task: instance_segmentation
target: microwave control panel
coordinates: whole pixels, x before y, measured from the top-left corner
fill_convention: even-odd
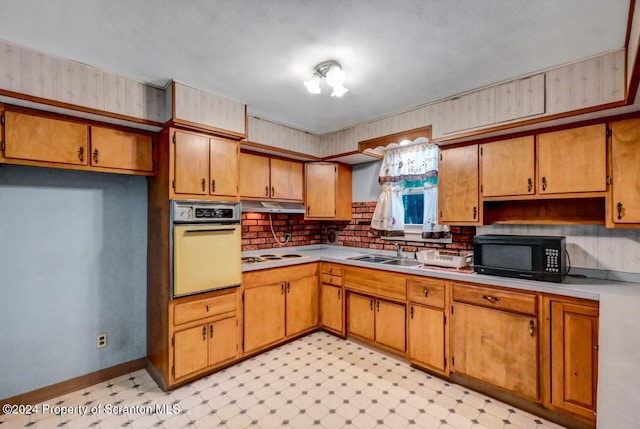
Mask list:
[[[547,272],[556,273],[560,273],[560,249],[545,248],[545,254],[546,258],[545,271]]]

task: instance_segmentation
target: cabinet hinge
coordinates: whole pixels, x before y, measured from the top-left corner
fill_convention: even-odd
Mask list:
[[[155,149],[155,139],[152,139],[152,150]]]
[[[338,173],[337,172],[337,166],[334,166],[334,172]]]
[[[480,154],[482,157],[483,153],[483,149],[481,146],[480,150]]]
[[[443,157],[442,159],[442,154],[440,154],[440,161],[442,161]]]
[[[174,190],[176,187],[176,183],[175,178],[172,182],[172,186]]]
[[[455,359],[456,358],[452,357],[452,366],[455,366]]]
[[[236,344],[236,351],[238,351],[238,344]]]
[[[175,345],[175,337],[172,337],[171,342],[171,346],[174,347]]]
[[[447,366],[447,359],[445,356],[444,361],[444,368],[448,367]]]
[[[4,112],[0,117],[0,122],[3,126],[5,123],[5,117]]]
[[[445,326],[447,322],[447,318],[445,314],[443,312],[444,321]]]
[[[481,185],[480,187],[480,191],[482,194],[483,190],[483,185]]]
[[[454,314],[454,308],[455,307],[451,306],[451,314]]]
[[[611,176],[607,176],[606,179],[606,183],[607,185],[611,185],[612,181]]]
[[[175,145],[176,141],[176,135],[174,132],[174,135],[172,137],[172,141]]]
[[[152,170],[155,170],[156,164],[155,160],[152,160]]]
[[[5,143],[3,140],[0,144],[0,149],[3,153],[5,150]]]
[[[612,133],[612,132],[610,127],[606,127],[606,138],[611,137]]]
[[[171,371],[172,374],[175,378],[175,366],[172,366]]]

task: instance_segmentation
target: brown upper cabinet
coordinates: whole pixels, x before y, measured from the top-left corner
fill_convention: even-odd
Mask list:
[[[238,142],[221,138],[212,137],[204,134],[177,130],[172,130],[172,144],[173,142],[171,177],[173,192],[174,196],[181,198],[225,197],[237,198],[238,186]]]
[[[90,130],[91,136],[91,149],[90,162],[93,167],[116,168],[141,171],[152,172],[154,167],[153,156],[153,144],[151,136],[130,133],[118,130],[101,127],[92,126]]]
[[[511,196],[522,195],[532,195],[535,191],[535,152],[534,135],[484,144],[480,144],[481,175],[482,180],[481,189],[483,197]]]
[[[303,201],[303,164],[299,162],[246,153],[240,153],[240,197],[251,199],[268,199],[294,201]]]
[[[472,225],[480,224],[481,212],[479,204],[478,181],[479,174],[478,167],[478,144],[440,150],[439,177],[439,220],[441,224]]]
[[[20,111],[6,110],[3,115],[4,121],[4,143],[0,162],[19,164],[131,174],[154,175],[154,157],[153,140],[151,134],[141,133],[98,125],[80,120],[33,111],[20,109]]]
[[[538,193],[542,195],[549,194],[594,192],[606,191],[607,182],[606,133],[606,123],[540,134],[537,137],[538,175]]]
[[[633,119],[612,123],[611,157],[612,195],[611,202],[613,223],[622,224],[640,224],[640,199],[637,194],[640,189],[640,119]]]
[[[306,210],[305,219],[314,219],[351,220],[352,196],[352,174],[351,167],[340,163],[322,162],[305,163],[305,199]]]

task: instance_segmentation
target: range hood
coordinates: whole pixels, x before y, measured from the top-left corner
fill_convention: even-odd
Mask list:
[[[242,212],[272,213],[304,213],[305,211],[303,203],[285,202],[261,201],[241,201],[242,208]]]

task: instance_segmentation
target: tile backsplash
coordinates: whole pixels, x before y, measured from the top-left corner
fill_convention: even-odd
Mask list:
[[[633,273],[640,273],[640,230],[631,229],[623,230],[608,229],[603,226],[593,225],[568,225],[564,226],[552,225],[490,225],[477,228],[477,234],[511,234],[534,235],[558,235],[566,237],[566,245],[572,267]]]
[[[376,205],[375,201],[369,202],[354,202],[352,206],[352,220],[339,222],[315,221],[304,220],[304,214],[271,214],[271,224],[268,214],[260,213],[244,213],[242,217],[242,251],[272,248],[323,244],[328,230],[333,229],[339,231],[338,245],[344,246],[385,250],[395,250],[394,240],[385,240],[373,235],[369,231],[372,216]],[[451,227],[453,243],[430,243],[401,241],[404,252],[413,252],[428,248],[442,248],[460,250],[471,250],[475,227]],[[284,233],[292,233],[292,240],[285,245],[279,245],[271,232],[271,225],[278,240],[284,242]]]

